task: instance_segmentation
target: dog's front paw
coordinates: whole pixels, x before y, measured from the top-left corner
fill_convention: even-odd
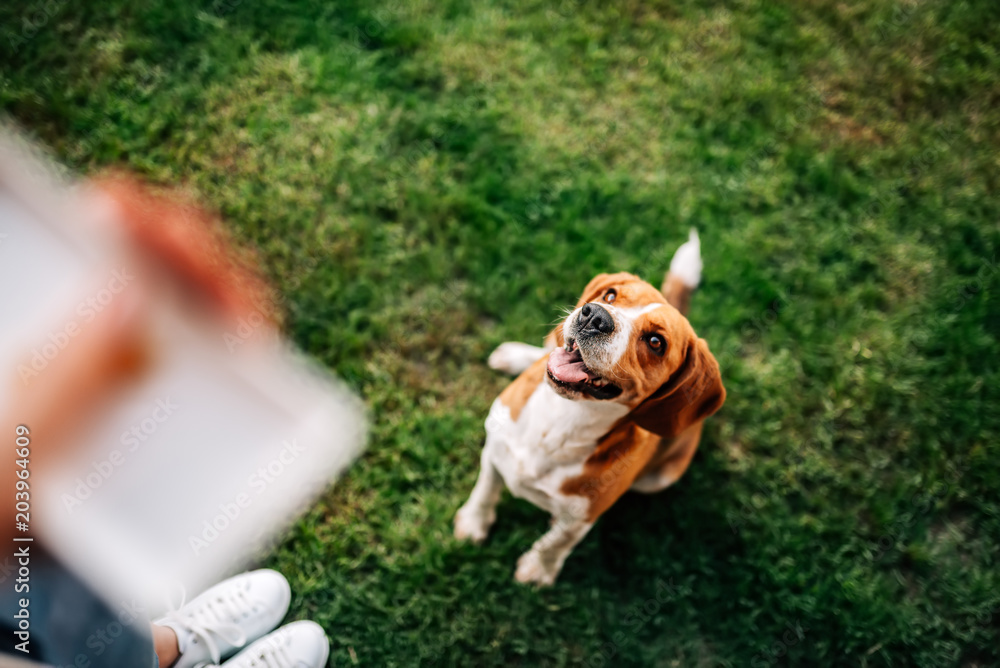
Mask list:
[[[505,342],[498,346],[491,354],[488,359],[488,365],[493,369],[513,375],[517,375],[521,373],[541,357],[545,355],[547,351],[539,347],[519,342]]]
[[[495,519],[495,514],[488,516],[464,506],[456,514],[454,521],[454,537],[460,540],[469,540],[478,544],[483,542],[487,536],[490,528]]]
[[[535,584],[539,586],[551,586],[558,575],[558,570],[552,567],[546,565],[538,552],[532,549],[525,553],[519,558],[515,575],[515,579],[524,584]]]

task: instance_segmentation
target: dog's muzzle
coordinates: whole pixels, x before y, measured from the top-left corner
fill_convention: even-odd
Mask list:
[[[578,340],[598,336],[611,334],[615,328],[614,320],[609,312],[599,304],[587,303],[581,309],[577,319],[576,335]]]

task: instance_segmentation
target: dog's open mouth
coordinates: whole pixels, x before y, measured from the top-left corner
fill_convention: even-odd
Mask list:
[[[593,373],[586,365],[576,341],[570,339],[564,347],[555,349],[549,354],[547,370],[548,375],[558,386],[584,393],[598,399],[609,399],[617,396],[623,391],[620,387],[608,381]]]

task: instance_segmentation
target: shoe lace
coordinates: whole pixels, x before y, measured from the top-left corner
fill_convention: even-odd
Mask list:
[[[253,605],[242,589],[234,589],[226,592],[226,596],[212,596],[191,609],[182,611],[186,598],[186,593],[182,585],[180,603],[176,608],[172,606],[163,619],[186,629],[205,643],[214,664],[221,663],[221,653],[214,636],[221,638],[235,647],[242,647],[247,641],[246,635],[240,626],[227,620],[238,618],[242,611],[247,609]]]

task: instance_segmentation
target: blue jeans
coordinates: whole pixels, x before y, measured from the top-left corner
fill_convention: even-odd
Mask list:
[[[137,601],[122,601],[116,606],[110,606],[93,594],[82,582],[55,560],[41,552],[36,543],[31,547],[30,580],[19,583],[17,560],[13,558],[6,562],[0,562],[0,653],[37,661],[59,668],[117,668],[121,667],[158,668],[159,664],[154,652],[148,617]],[[30,637],[27,654],[15,648],[22,641],[15,635],[20,620],[14,616],[22,609],[18,601],[23,598],[29,602],[27,607]]]

